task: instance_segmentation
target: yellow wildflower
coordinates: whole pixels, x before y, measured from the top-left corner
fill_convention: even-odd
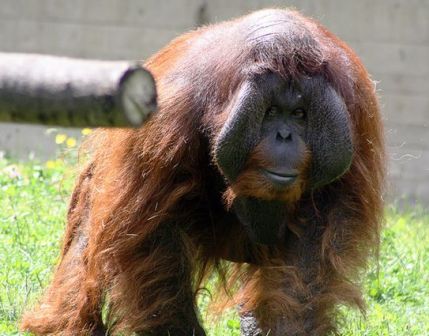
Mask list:
[[[92,133],[92,129],[88,128],[85,128],[81,130],[82,135],[86,136],[87,135],[91,134]]]
[[[45,164],[48,169],[52,169],[55,168],[56,164],[56,162],[51,160],[48,160]]]
[[[67,135],[65,134],[57,134],[55,140],[56,144],[62,144],[66,141],[67,137]]]
[[[72,148],[76,146],[77,142],[75,138],[71,137],[69,138],[68,138],[66,142],[66,146],[69,148]]]

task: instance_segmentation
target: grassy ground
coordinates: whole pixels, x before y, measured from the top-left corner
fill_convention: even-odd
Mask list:
[[[33,162],[15,165],[4,159],[0,159],[0,335],[18,335],[16,324],[23,308],[28,306],[46,284],[57,259],[59,243],[64,225],[66,205],[72,185],[73,173],[62,159],[41,164]],[[429,217],[422,209],[412,209],[402,212],[396,211],[394,207],[388,207],[387,212],[387,226],[383,233],[381,255],[378,269],[373,263],[365,278],[365,289],[368,306],[367,318],[362,317],[358,313],[345,309],[341,335],[417,335],[421,336],[429,335]],[[215,325],[207,326],[211,336],[239,335],[239,325],[236,315],[232,314]]]

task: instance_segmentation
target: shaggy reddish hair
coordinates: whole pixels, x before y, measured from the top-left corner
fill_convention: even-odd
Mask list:
[[[50,285],[37,308],[24,315],[21,328],[40,335],[51,334],[78,335],[103,333],[161,332],[167,324],[172,335],[185,335],[181,328],[192,326],[195,335],[204,335],[196,311],[195,296],[211,272],[218,271],[232,302],[240,305],[242,314],[252,313],[262,330],[271,335],[323,335],[335,329],[335,309],[339,303],[364,307],[358,284],[359,274],[371,251],[378,248],[383,205],[381,195],[384,179],[384,150],[381,119],[374,86],[359,59],[344,43],[317,23],[291,10],[265,10],[228,22],[202,28],[180,36],[144,64],[156,78],[160,110],[140,129],[103,129],[95,132],[87,144],[92,156],[78,179],[71,199],[61,257]],[[228,116],[226,107],[246,73],[264,68],[291,79],[321,73],[344,100],[350,116],[354,151],[351,167],[340,179],[318,190],[307,192],[305,179],[289,194],[273,196],[249,169],[262,159],[256,150],[237,183],[220,191],[213,181],[219,174],[212,156],[213,144]],[[256,195],[263,198],[279,198],[290,202],[288,225],[289,232],[283,245],[265,246],[252,243],[237,222],[222,222],[222,214],[239,194]],[[257,31],[244,31],[246,21],[261,24],[268,18],[287,26],[287,36],[279,36],[277,45],[265,45],[250,37]],[[304,176],[312,155],[309,151],[300,176]],[[230,263],[221,261],[224,257],[238,262]]]

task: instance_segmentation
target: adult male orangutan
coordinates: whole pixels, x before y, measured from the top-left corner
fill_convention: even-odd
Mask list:
[[[267,9],[230,21],[201,28],[178,37],[144,64],[156,78],[160,110],[140,129],[100,129],[89,139],[90,159],[79,177],[71,199],[61,257],[51,284],[37,308],[23,316],[22,328],[36,334],[87,335],[205,335],[197,311],[195,296],[209,275],[220,272],[231,301],[241,311],[243,335],[325,335],[334,330],[337,304],[347,304],[364,307],[358,283],[358,274],[373,249],[377,248],[383,203],[381,195],[384,181],[384,151],[382,125],[374,86],[362,64],[350,48],[318,23],[292,10]]]

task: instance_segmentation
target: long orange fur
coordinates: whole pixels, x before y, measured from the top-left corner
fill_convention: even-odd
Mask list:
[[[383,206],[381,195],[384,181],[384,147],[379,109],[374,87],[363,65],[350,48],[317,23],[293,11],[269,10],[253,14],[253,21],[272,15],[292,17],[299,33],[313,38],[314,46],[282,44],[275,53],[265,53],[262,45],[256,49],[240,44],[245,33],[235,29],[246,17],[193,31],[176,39],[144,64],[156,78],[160,110],[140,129],[98,129],[86,145],[92,156],[77,181],[70,205],[61,258],[49,287],[38,305],[23,316],[21,328],[37,334],[87,335],[105,328],[111,334],[156,331],[167,325],[180,331],[184,323],[195,325],[195,335],[201,335],[194,297],[212,271],[221,272],[225,288],[235,288],[228,298],[241,307],[241,313],[253,312],[263,331],[272,335],[324,335],[335,330],[336,307],[341,303],[364,307],[359,287],[359,273],[371,252],[377,249]],[[349,171],[338,180],[314,193],[305,193],[306,179],[301,177],[300,187],[288,195],[278,196],[294,205],[288,223],[289,232],[284,244],[270,247],[258,246],[249,241],[238,223],[223,223],[216,211],[207,206],[210,197],[226,198],[226,204],[239,193],[255,194],[268,198],[272,195],[249,169],[241,175],[249,183],[236,184],[214,196],[210,183],[216,164],[210,156],[210,149],[228,115],[228,104],[245,73],[251,69],[251,61],[258,68],[269,69],[286,77],[299,78],[300,74],[322,74],[343,97],[350,115],[355,153]],[[205,68],[208,73],[194,77],[193,67]],[[201,135],[201,128],[209,137],[208,145]],[[301,57],[283,59],[292,52]],[[222,263],[223,256],[237,263]],[[211,39],[216,53],[209,49]],[[256,152],[254,159],[263,160]]]

